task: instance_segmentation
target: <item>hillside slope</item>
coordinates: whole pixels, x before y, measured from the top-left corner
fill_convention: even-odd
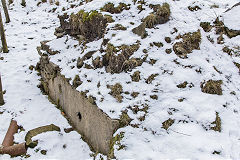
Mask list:
[[[21,8],[16,2],[10,11],[12,18],[12,23],[6,26],[6,33],[10,49],[10,54],[1,54],[4,58],[0,64],[4,87],[7,91],[5,96],[6,104],[0,108],[1,135],[5,133],[7,128],[7,122],[14,117],[27,131],[35,126],[53,123],[65,129],[70,126],[57,109],[41,93],[37,86],[39,82],[37,72],[27,70],[30,64],[34,65],[38,63],[37,47],[40,41],[49,40],[45,45],[50,47],[44,52],[49,56],[51,61],[60,66],[62,73],[78,91],[82,92],[101,109],[112,118],[121,119],[131,119],[130,124],[118,129],[114,136],[118,137],[113,147],[116,159],[174,159],[178,158],[201,159],[240,159],[240,123],[239,106],[240,84],[239,80],[240,64],[240,24],[238,20],[240,5],[235,5],[240,1],[234,0],[228,1],[210,0],[206,1],[190,0],[167,1],[157,0],[136,1],[126,0],[95,0],[87,2],[73,1],[65,2],[61,0],[58,5],[51,5],[47,3],[29,2],[26,8]],[[66,133],[62,131],[60,135],[56,133],[49,133],[36,137],[42,140],[38,147],[48,150],[46,157],[33,150],[28,151],[32,158],[37,157],[67,159],[88,159],[92,153],[86,144],[76,132]],[[26,131],[24,131],[15,136],[17,142],[22,141]],[[107,158],[99,153],[97,159],[101,157]],[[63,148],[64,143],[69,147]]]

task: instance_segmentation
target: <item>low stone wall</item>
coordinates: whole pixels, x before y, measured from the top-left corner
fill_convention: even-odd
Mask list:
[[[108,155],[110,151],[110,144],[114,133],[119,127],[119,121],[111,119],[108,115],[101,110],[95,105],[89,102],[89,100],[82,94],[71,86],[68,81],[64,76],[60,74],[60,68],[53,63],[49,61],[49,57],[46,55],[41,55],[40,61],[37,66],[42,78],[41,82],[43,87],[45,91],[54,102],[62,108],[78,132],[82,135],[84,139],[94,151],[102,153]]]

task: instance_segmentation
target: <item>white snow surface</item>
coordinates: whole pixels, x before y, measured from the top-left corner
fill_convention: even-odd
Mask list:
[[[224,13],[223,16],[224,23],[226,26],[227,27],[230,29],[236,30],[240,30],[240,23],[239,19],[240,15],[240,4],[236,6],[235,6],[230,10]]]
[[[171,8],[171,14],[170,21],[164,24],[158,25],[153,29],[147,29],[148,37],[143,39],[132,33],[132,29],[140,24],[142,19],[153,11],[147,7],[140,14],[131,0],[96,0],[79,6],[79,1],[72,2],[60,1],[60,7],[46,3],[36,7],[38,1],[28,0],[26,8],[22,8],[17,0],[10,7],[11,22],[5,25],[7,40],[10,52],[6,54],[0,53],[4,60],[0,60],[0,70],[2,77],[3,87],[6,91],[4,97],[6,104],[0,107],[0,131],[0,142],[2,141],[12,118],[16,119],[25,130],[15,135],[15,141],[19,143],[24,142],[24,137],[28,130],[44,125],[53,123],[61,128],[61,133],[53,132],[45,133],[35,137],[40,142],[35,149],[29,149],[30,159],[92,159],[90,149],[77,132],[65,133],[62,129],[70,126],[59,110],[49,102],[47,96],[43,95],[37,87],[40,78],[36,72],[28,69],[30,65],[35,65],[39,59],[36,48],[41,40],[52,40],[48,44],[53,49],[61,52],[51,57],[51,61],[60,66],[62,75],[73,79],[78,74],[84,83],[76,89],[82,91],[89,90],[88,95],[95,96],[97,105],[112,118],[119,118],[121,111],[128,109],[128,114],[133,120],[131,125],[138,125],[138,129],[130,126],[119,129],[115,134],[124,133],[121,143],[126,148],[119,150],[116,144],[114,153],[117,159],[151,160],[168,159],[240,159],[240,114],[239,101],[240,92],[239,71],[233,62],[240,63],[239,54],[240,36],[230,39],[224,35],[225,44],[216,44],[217,36],[213,28],[208,34],[199,26],[200,22],[207,21],[212,23],[219,15],[223,15],[225,24],[232,29],[239,29],[239,21],[234,20],[239,12],[235,10],[223,13],[229,8],[240,1],[237,0],[208,0],[204,1],[198,0],[181,0],[175,1],[153,0],[146,0],[147,4],[161,4],[168,1]],[[151,59],[157,60],[155,64],[144,63],[130,72],[117,74],[106,73],[105,68],[97,69],[78,69],[74,60],[84,55],[78,41],[67,35],[58,39],[53,35],[55,28],[60,25],[56,14],[63,14],[62,7],[70,8],[70,4],[77,4],[75,8],[64,11],[69,14],[83,9],[87,11],[98,10],[107,2],[111,2],[117,5],[120,2],[131,4],[131,9],[118,14],[111,14],[116,21],[108,25],[109,30],[104,37],[109,38],[111,43],[116,46],[133,44],[138,40],[141,44],[140,48],[132,57],[141,58],[146,55],[141,51],[147,48],[148,54],[147,62]],[[195,50],[189,54],[187,59],[180,59],[174,52],[166,54],[165,49],[172,48],[173,44],[179,40],[174,39],[177,35],[199,30],[200,29],[202,40],[199,50]],[[222,80],[223,95],[212,95],[201,92],[200,83],[208,79]],[[113,85],[119,82],[123,87],[124,92],[139,92],[139,96],[135,98],[123,93],[123,102],[119,103],[109,94],[110,90],[106,85]],[[103,40],[101,39],[87,44],[87,48],[84,53],[99,49]],[[216,117],[216,111],[221,119],[222,132],[210,130]],[[149,105],[147,113],[141,111],[136,114],[127,107],[136,105],[140,108]],[[236,56],[230,56],[221,50],[226,45],[236,50]],[[136,71],[141,71],[141,80],[137,82],[131,82],[131,75]],[[168,130],[162,129],[162,123],[170,118],[175,120]],[[119,23],[126,27],[127,31],[115,31],[110,28]],[[187,87],[183,89],[175,87],[185,81],[192,84],[193,88]],[[144,83],[151,74],[159,74],[151,84]],[[165,45],[161,48],[149,46],[153,42],[161,42]],[[192,12],[186,7],[197,5],[202,9]],[[47,156],[35,151],[37,148],[47,150]],[[172,41],[169,45],[164,41],[164,37],[171,37]],[[99,51],[93,55],[93,59],[102,55]],[[149,95],[158,95],[158,100],[151,99]],[[216,41],[212,44],[206,36],[212,37]],[[0,159],[10,159],[9,155],[2,155]],[[57,8],[55,13],[48,12],[55,7]],[[178,29],[177,33],[172,33],[174,27]],[[146,116],[144,121],[139,120],[142,116]],[[91,64],[93,60],[89,59],[86,63]],[[12,159],[24,159],[24,157],[16,157]],[[212,154],[215,150],[221,154]],[[100,81],[100,88],[96,87]],[[195,72],[201,69],[201,73]],[[180,103],[178,99],[184,99]],[[129,24],[134,21],[134,25]],[[67,147],[63,148],[64,143]]]

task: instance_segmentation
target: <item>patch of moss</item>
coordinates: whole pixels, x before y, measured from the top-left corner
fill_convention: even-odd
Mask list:
[[[190,32],[183,35],[178,36],[183,39],[182,40],[181,42],[176,42],[173,47],[173,49],[176,55],[177,55],[181,58],[187,58],[187,54],[191,53],[194,49],[200,50],[198,49],[200,49],[201,37],[201,33],[199,29],[197,32]]]
[[[210,128],[213,130],[219,132],[221,132],[221,117],[220,119],[219,114],[220,113],[216,112],[216,117],[215,121],[210,124],[214,124],[216,126]]]
[[[223,80],[216,80],[218,81],[214,80],[209,80],[206,82],[201,83],[201,91],[205,93],[212,94],[222,95],[222,90],[221,86],[223,82],[221,81]]]
[[[171,125],[176,121],[170,118],[169,119],[163,122],[162,124],[162,128],[165,128],[163,129],[168,130]]]

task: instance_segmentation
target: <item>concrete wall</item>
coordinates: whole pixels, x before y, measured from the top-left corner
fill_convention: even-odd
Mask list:
[[[61,75],[59,67],[53,63],[49,61],[48,56],[42,55],[38,64],[37,68],[39,69],[41,74],[43,87],[46,92],[54,102],[62,107],[67,116],[70,120],[76,129],[83,137],[86,142],[91,146],[94,151],[102,153],[106,155],[110,152],[110,142],[112,138],[113,134],[119,126],[118,120],[114,120],[112,119],[95,105],[89,102],[87,98],[71,86],[64,76]]]

